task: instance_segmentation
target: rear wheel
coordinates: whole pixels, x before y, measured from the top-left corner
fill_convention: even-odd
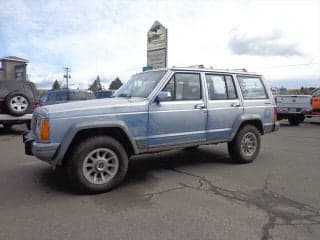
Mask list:
[[[105,192],[110,190],[120,183],[124,178],[127,172],[128,166],[128,158],[125,150],[121,144],[113,138],[105,136],[95,136],[97,137],[92,137],[85,140],[75,147],[70,156],[67,162],[67,172],[72,185],[82,192],[93,193]]]
[[[289,116],[288,119],[288,120],[291,126],[292,125],[297,126],[305,120],[305,116],[303,115],[297,115],[293,116]]]
[[[11,123],[3,123],[3,128],[6,130],[10,130],[13,124]]]
[[[25,123],[28,130],[31,130],[31,121],[28,121]]]
[[[183,149],[189,151],[194,151],[198,149],[199,147],[197,144],[196,146],[186,147]]]
[[[233,162],[240,163],[249,163],[256,159],[260,149],[260,142],[261,144],[260,134],[256,127],[252,125],[244,125],[239,131],[236,136],[232,141],[228,143],[228,150],[230,155]]]

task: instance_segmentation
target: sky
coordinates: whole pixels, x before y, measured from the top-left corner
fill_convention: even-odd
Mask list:
[[[262,74],[275,86],[295,87],[306,86],[320,86],[320,0],[271,0],[261,1],[239,0],[235,1],[201,0],[92,0],[62,0],[0,0],[0,57],[13,55],[29,60],[28,69],[29,79],[37,84],[38,88],[50,88],[55,79],[62,81],[64,67],[71,67],[71,86],[85,88],[99,75],[106,89],[115,77],[119,76],[125,82],[131,75],[141,71],[146,62],[147,32],[156,19],[168,29],[168,66],[188,66],[202,64],[208,67],[227,69],[245,69]]]

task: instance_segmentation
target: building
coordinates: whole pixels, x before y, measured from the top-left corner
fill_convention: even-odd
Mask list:
[[[0,69],[0,81],[5,80],[9,80],[26,81],[27,79],[27,71],[26,71],[28,60],[13,56],[6,56],[8,57],[1,58],[0,61],[1,62]]]

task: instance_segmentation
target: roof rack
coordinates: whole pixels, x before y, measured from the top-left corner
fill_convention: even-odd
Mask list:
[[[243,68],[239,68],[241,69],[232,69],[230,70],[237,71],[248,72],[247,69]]]
[[[200,65],[193,65],[187,67],[194,68],[205,68],[203,64],[198,64]]]

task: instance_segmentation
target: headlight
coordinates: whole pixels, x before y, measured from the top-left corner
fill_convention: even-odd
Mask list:
[[[49,127],[49,120],[45,118],[38,117],[36,120],[36,135],[39,140],[44,141],[48,141],[49,139],[50,134]]]

